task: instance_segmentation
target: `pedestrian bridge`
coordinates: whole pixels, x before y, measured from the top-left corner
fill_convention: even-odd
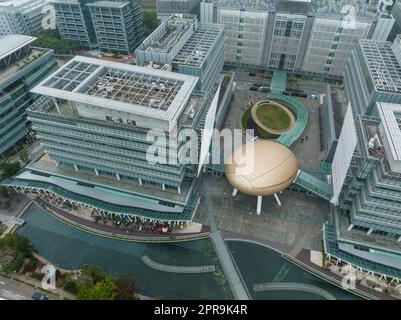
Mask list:
[[[141,258],[141,259],[147,266],[153,269],[164,272],[175,273],[188,274],[211,273],[215,272],[215,266],[213,265],[197,266],[181,266],[169,265],[158,263],[156,262],[146,255]]]
[[[329,292],[318,287],[306,284],[296,283],[262,283],[258,284],[253,284],[253,292],[270,291],[277,291],[275,290],[284,291],[297,291],[306,292],[310,293],[315,294],[327,300],[336,300],[335,296],[330,293]]]
[[[299,170],[296,178],[293,183],[298,186],[307,191],[327,201],[330,201],[333,195],[332,187],[328,183],[321,179],[311,174],[301,170]]]
[[[13,224],[18,225],[23,225],[25,222],[26,221],[17,217],[4,215],[5,214],[0,214],[0,222],[5,223]]]

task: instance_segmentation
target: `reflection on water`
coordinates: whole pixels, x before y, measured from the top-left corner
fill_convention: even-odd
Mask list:
[[[321,279],[282,258],[280,254],[266,247],[251,243],[236,241],[228,241],[227,244],[237,264],[250,293],[254,299],[274,299],[278,300],[297,299],[312,300],[323,299],[319,296],[311,293],[295,291],[275,291],[253,292],[253,285],[261,283],[283,282],[309,284],[325,290],[333,295],[339,300],[345,300],[360,299],[359,297]]]
[[[39,254],[61,268],[70,269],[79,269],[85,264],[97,265],[106,272],[114,275],[123,274],[129,274],[135,277],[138,291],[146,295],[168,299],[218,299],[231,298],[231,294],[212,246],[209,240],[201,240],[171,244],[144,244],[106,238],[85,232],[65,224],[48,214],[36,205],[31,205],[23,216],[27,223],[23,227],[19,228],[17,232],[27,237]],[[202,265],[215,264],[218,269],[214,274],[176,274],[157,271],[149,268],[140,259],[143,255],[147,255],[157,262],[172,265]]]

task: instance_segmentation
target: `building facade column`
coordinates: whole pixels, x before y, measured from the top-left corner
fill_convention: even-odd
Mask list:
[[[261,211],[262,201],[262,196],[257,196],[257,209],[256,211],[257,215],[260,215]]]
[[[281,202],[277,194],[275,193],[274,192],[274,196],[278,205],[281,206]]]

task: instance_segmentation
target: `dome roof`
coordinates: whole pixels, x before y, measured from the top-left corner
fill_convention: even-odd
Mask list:
[[[277,142],[266,140],[259,140],[252,143],[254,147],[254,158],[247,155],[247,159],[244,165],[241,164],[242,154],[246,153],[246,143],[233,151],[228,160],[225,170],[227,179],[233,187],[246,194],[258,196],[272,195],[286,189],[294,180],[297,174],[298,168],[298,163],[296,158],[292,151],[283,145]]]

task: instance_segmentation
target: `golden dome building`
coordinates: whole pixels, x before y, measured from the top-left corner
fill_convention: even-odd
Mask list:
[[[236,196],[238,191],[250,195],[257,196],[257,214],[259,215],[261,211],[262,199],[263,196],[274,195],[278,205],[282,205],[277,194],[291,185],[297,176],[298,172],[298,162],[295,156],[291,150],[280,143],[268,140],[257,140],[242,145],[234,150],[228,158],[225,170],[227,179],[234,188],[232,196]]]

